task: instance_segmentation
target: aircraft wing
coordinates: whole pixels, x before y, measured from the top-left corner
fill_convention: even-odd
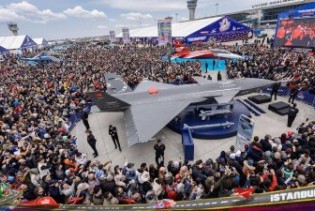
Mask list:
[[[218,104],[226,103],[231,101],[233,98],[234,97],[239,93],[240,89],[241,88],[232,88],[234,89],[230,89],[226,90],[222,89],[222,92],[220,96],[214,97],[214,98]],[[202,85],[203,84],[207,84],[216,83],[212,81],[204,78],[202,77],[194,76],[193,78],[197,83]],[[221,83],[222,85],[222,82]]]
[[[244,59],[244,57],[236,54],[230,53],[216,53],[215,56],[221,58],[236,59]]]
[[[163,83],[151,81],[147,79],[145,79],[141,81],[134,91],[135,92],[143,92],[143,91],[145,92],[149,90],[151,88],[156,88],[160,90],[165,89],[172,88],[176,87],[176,85]]]
[[[125,83],[120,76],[114,73],[106,73],[105,76],[107,91],[107,93],[112,94],[117,94],[121,93],[130,92],[133,90]]]
[[[212,52],[208,51],[194,51],[188,54],[189,55],[182,57],[184,58],[191,59],[196,58],[194,59],[201,58],[213,58],[214,56],[214,54]]]
[[[187,100],[175,102],[173,101],[165,101],[157,102],[135,105],[133,105],[127,109],[124,113],[125,117],[125,123],[128,146],[131,146],[138,143],[143,143],[147,142],[163,128],[175,117],[193,101]]]

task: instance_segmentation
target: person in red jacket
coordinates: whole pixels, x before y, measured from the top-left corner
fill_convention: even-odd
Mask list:
[[[268,193],[270,191],[274,191],[277,186],[278,186],[278,182],[275,171],[273,171],[275,170],[271,168],[268,173],[263,174],[262,176],[262,180],[265,182],[270,175],[272,177],[271,182],[267,189]]]

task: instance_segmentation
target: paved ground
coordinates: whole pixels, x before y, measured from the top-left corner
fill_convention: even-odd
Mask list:
[[[123,113],[118,112],[108,113],[101,113],[93,110],[89,117],[91,128],[97,140],[97,147],[99,151],[99,155],[98,159],[103,162],[110,160],[112,160],[114,165],[122,165],[126,157],[128,161],[135,163],[137,167],[143,162],[156,164],[154,158],[155,153],[153,147],[155,143],[154,140],[144,144],[139,144],[128,148],[124,128],[124,118]],[[287,128],[286,124],[287,120],[287,116],[281,116],[272,112],[267,109],[268,103],[259,106],[267,112],[259,117],[253,116],[255,123],[254,135],[261,137],[265,136],[265,134],[269,134],[274,137],[282,135],[280,134],[289,130],[295,130],[298,125],[303,122],[306,118],[315,119],[315,109],[298,101],[297,102],[297,106],[300,110],[298,115],[291,128]],[[231,145],[235,144],[235,137],[218,140],[206,140],[194,139],[195,147],[195,160],[200,159],[216,158],[222,150],[228,150]],[[181,142],[181,136],[167,128],[164,128],[155,136],[163,139],[166,146],[165,156],[165,160],[180,160],[183,156],[183,148]],[[88,154],[89,159],[93,158],[92,154],[93,152],[88,144],[87,145],[84,124],[80,121],[73,130],[72,133],[78,137],[77,145],[80,151]],[[109,124],[115,125],[117,127],[121,145],[122,147],[122,153],[114,149],[114,145],[108,133],[108,128]],[[278,97],[278,101],[282,101],[287,102],[288,97]],[[244,96],[242,98],[246,98],[249,96]]]

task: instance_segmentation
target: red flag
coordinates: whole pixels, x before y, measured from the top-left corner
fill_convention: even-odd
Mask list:
[[[55,208],[59,207],[59,204],[51,197],[41,197],[43,198],[38,198],[34,200],[30,201],[22,202],[19,204],[20,206],[35,207],[57,207]]]
[[[246,188],[244,189],[240,188],[236,188],[234,189],[235,193],[238,193],[239,195],[245,197],[243,198],[249,199],[252,194],[253,194],[254,190],[253,188]]]

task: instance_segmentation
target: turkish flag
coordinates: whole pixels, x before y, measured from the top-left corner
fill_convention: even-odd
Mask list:
[[[253,194],[254,190],[253,188],[246,188],[244,189],[240,188],[236,188],[234,189],[235,193],[238,193],[239,195],[245,197],[243,198],[249,199],[252,194]]]
[[[19,206],[36,207],[51,207],[58,208],[59,206],[59,204],[51,197],[41,197],[43,198],[38,198],[34,200],[30,201],[23,202],[19,204]]]

